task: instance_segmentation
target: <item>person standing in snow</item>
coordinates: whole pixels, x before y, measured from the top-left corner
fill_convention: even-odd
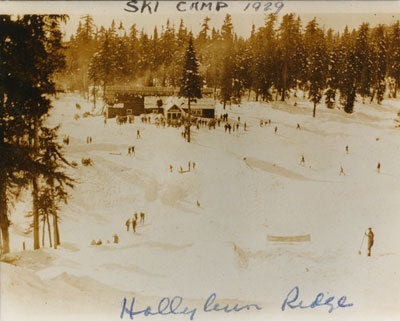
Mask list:
[[[132,225],[133,233],[136,233],[136,227],[137,223],[136,219],[133,219],[132,221]]]
[[[127,228],[127,232],[129,232],[129,227],[131,223],[131,219],[129,217],[125,224]]]
[[[300,124],[298,122],[297,125],[296,129],[301,130]]]
[[[188,169],[189,173],[191,169],[191,163],[192,162],[188,161]]]
[[[193,171],[195,169],[196,163],[194,162],[192,163],[193,167]]]
[[[173,167],[170,163],[170,171],[172,174],[173,168]]]
[[[140,131],[141,130],[137,129],[137,138],[138,140],[141,136],[140,135]]]
[[[128,149],[128,155],[131,155],[131,146],[129,146]]]
[[[138,219],[138,214],[139,213],[135,212],[134,217],[135,221],[139,220]]]
[[[380,171],[381,165],[379,161],[377,167],[377,172],[380,173]]]
[[[274,130],[275,134],[277,134],[278,128],[276,125]]]
[[[247,129],[247,125],[245,121],[244,123],[244,131],[248,130]]]
[[[135,146],[131,146],[131,150],[132,154],[136,155],[135,154]]]
[[[299,164],[300,165],[304,166],[305,164],[305,160],[304,155],[302,155],[301,160]]]
[[[345,173],[344,170],[342,166],[340,166],[340,174],[338,175],[342,175],[342,173],[345,177]]]
[[[368,254],[366,255],[371,256],[371,249],[374,243],[374,233],[372,232],[372,228],[370,227],[367,229],[369,230],[367,235],[367,233],[364,234],[368,237]]]
[[[345,151],[346,149],[346,154],[348,154],[349,150],[348,144],[347,146],[346,144]]]
[[[144,225],[145,219],[145,213],[141,212],[140,215],[140,222],[143,226]]]

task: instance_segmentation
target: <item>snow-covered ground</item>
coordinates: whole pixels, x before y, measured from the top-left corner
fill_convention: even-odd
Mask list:
[[[161,297],[183,296],[185,307],[200,307],[212,292],[225,302],[242,305],[254,302],[263,308],[259,311],[196,313],[196,320],[400,320],[400,308],[397,301],[400,297],[400,131],[394,123],[400,105],[398,100],[385,100],[382,105],[357,103],[352,115],[318,106],[316,119],[312,119],[312,106],[300,98],[295,108],[291,99],[287,104],[248,102],[222,110],[218,104],[217,114],[227,112],[232,120],[242,120],[239,132],[225,133],[222,125],[213,131],[205,127],[192,130],[192,143],[186,143],[181,136],[181,129],[142,124],[137,116],[134,124],[118,125],[111,119],[105,126],[102,117],[90,117],[74,120],[74,114],[90,110],[90,103],[70,94],[54,101],[50,124],[62,123],[59,136],[70,135],[70,144],[66,149],[67,158],[78,163],[78,168],[71,171],[78,182],[67,205],[61,211],[61,245],[57,250],[46,248],[32,252],[32,235],[24,233],[30,222],[26,217],[31,205],[28,192],[16,205],[11,217],[11,254],[5,258],[14,264],[1,263],[1,320],[120,320],[121,304],[124,297],[136,297],[137,309],[150,305],[156,309]],[[354,306],[329,313],[326,306],[312,309],[281,311],[281,306],[287,294],[296,284],[305,303],[311,303],[319,291],[338,298],[344,295]],[[125,222],[135,211],[147,213],[145,224],[138,226],[136,234],[126,232]],[[267,240],[267,235],[283,236],[311,234],[311,241],[302,243],[280,243]],[[366,239],[359,256],[360,243],[368,226],[373,228],[376,237],[371,257],[366,256]],[[134,320],[190,320],[188,315],[146,316],[140,314]],[[188,161],[194,161],[197,168],[182,175],[177,170],[181,166],[186,170]],[[94,167],[81,166],[81,157],[93,158]],[[271,119],[271,125],[259,127],[260,119]],[[129,145],[135,145],[135,156],[127,156]],[[90,246],[92,239],[104,241],[102,246]],[[119,235],[119,244],[112,244],[113,234]],[[86,145],[86,136],[93,136],[93,144]],[[338,176],[341,165],[347,176]],[[382,165],[380,174],[375,170],[379,161]],[[298,165],[303,154],[306,166]],[[83,107],[80,112],[75,109],[76,102]],[[247,131],[242,130],[244,120],[247,124]],[[28,249],[22,252],[22,241]],[[136,139],[137,128],[142,138]],[[298,122],[302,130],[295,129]]]

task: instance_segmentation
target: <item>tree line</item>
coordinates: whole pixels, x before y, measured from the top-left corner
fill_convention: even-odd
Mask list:
[[[32,192],[32,212],[28,215],[32,221],[30,228],[33,232],[33,249],[40,249],[40,220],[43,224],[42,239],[42,246],[47,226],[50,245],[54,242],[55,249],[60,243],[59,220],[58,214],[60,202],[66,202],[68,195],[67,187],[73,187],[74,180],[67,174],[66,169],[69,163],[64,156],[62,146],[58,143],[58,127],[52,128],[45,123],[52,105],[50,98],[55,92],[54,74],[64,69],[65,59],[60,24],[66,22],[67,16],[59,15],[29,15],[14,17],[4,14],[0,19],[0,187],[0,221],[2,254],[10,252],[10,241],[9,228],[11,224],[10,211],[23,190]],[[53,229],[49,225],[52,217]]]
[[[330,29],[324,30],[314,18],[303,27],[301,19],[294,14],[286,14],[278,25],[277,16],[272,14],[266,17],[264,25],[256,30],[254,24],[249,38],[239,37],[234,31],[231,16],[227,14],[220,30],[209,27],[210,18],[205,18],[199,33],[195,36],[189,31],[182,20],[177,28],[168,21],[159,30],[156,26],[151,34],[146,33],[134,24],[127,30],[120,22],[118,27],[114,20],[108,29],[95,26],[90,15],[82,16],[76,32],[66,44],[67,72],[63,75],[63,79],[70,89],[88,93],[89,85],[105,87],[116,84],[130,84],[150,86],[179,86],[185,55],[190,36],[194,38],[194,45],[199,62],[199,69],[203,87],[214,88],[223,104],[231,101],[238,102],[247,94],[254,92],[256,99],[265,101],[278,100],[284,101],[298,89],[303,90],[314,105],[314,117],[317,104],[324,103],[329,109],[341,105],[347,113],[352,113],[357,94],[363,102],[367,99],[381,103],[387,89],[391,97],[396,97],[400,79],[400,26],[399,21],[389,26],[381,25],[371,28],[368,23],[363,23],[356,29],[350,30],[346,27],[342,33]]]

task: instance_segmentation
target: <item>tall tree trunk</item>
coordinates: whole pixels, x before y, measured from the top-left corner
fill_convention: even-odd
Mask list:
[[[8,207],[6,193],[7,195],[7,179],[5,171],[2,169],[0,169],[0,220],[2,239],[2,253],[5,254],[10,252],[9,241],[9,227],[10,223],[8,217]]]
[[[317,104],[318,103],[314,102],[313,114],[313,118],[315,118],[316,114],[316,108]]]
[[[57,246],[60,245],[59,229],[58,224],[58,218],[57,213],[54,213],[53,216],[53,225],[54,243],[54,248],[57,249]]]
[[[287,63],[284,64],[283,77],[283,87],[282,91],[281,100],[283,103],[285,100],[286,91],[287,81]]]
[[[187,131],[188,137],[188,142],[189,144],[191,140],[190,139],[190,135],[191,119],[191,113],[190,102],[190,98],[188,98],[188,133]]]
[[[37,173],[33,173],[33,189],[32,193],[33,197],[33,228],[34,246],[34,250],[35,250],[40,248],[39,229],[39,219],[38,202],[39,190],[38,177]],[[39,148],[39,122],[38,117],[36,114],[34,117],[34,145],[35,153],[37,153]]]
[[[5,145],[4,128],[5,127],[1,126],[0,131],[0,225],[2,241],[2,254],[10,253],[9,240],[9,228],[10,222],[8,218],[7,190],[7,173],[4,164]],[[4,90],[4,86],[3,81],[0,86],[0,108],[4,108],[5,95]],[[5,79],[2,74],[0,79]]]
[[[47,228],[48,226],[49,241],[50,247],[51,249],[52,245],[51,230],[50,225],[49,218],[48,214],[46,214]]]
[[[398,89],[397,81],[395,81],[394,87],[394,91],[393,98],[396,98],[397,96],[397,87]]]
[[[94,105],[93,107],[93,111],[95,111],[96,107],[96,87],[94,82],[93,91],[93,101]]]
[[[250,101],[251,92],[251,88],[249,88],[248,91],[248,101]]]
[[[47,216],[43,215],[43,220],[42,235],[42,247],[46,246],[45,245],[44,243],[45,237],[45,233],[46,221],[46,217]]]

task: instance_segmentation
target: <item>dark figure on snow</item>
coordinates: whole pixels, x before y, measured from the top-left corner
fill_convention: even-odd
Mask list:
[[[92,142],[92,138],[93,137],[89,136],[89,141],[90,145]]]
[[[371,249],[374,243],[374,233],[372,232],[372,228],[370,228],[372,227],[368,228],[368,235],[366,232],[365,234],[368,238],[368,254],[366,255],[371,256]]]
[[[137,138],[138,140],[141,136],[140,135],[140,131],[141,130],[137,129]]]
[[[196,163],[194,162],[192,162],[193,170],[195,169]]]
[[[305,166],[303,165],[305,165],[305,160],[304,155],[302,155],[301,160],[299,165]]]
[[[338,175],[342,175],[342,173],[344,177],[345,175],[345,173],[343,168],[341,165],[340,170],[340,174]]]
[[[278,129],[278,127],[276,125],[274,130],[275,134],[277,133]]]
[[[170,163],[170,171],[172,174],[173,168],[173,167]]]
[[[128,149],[128,155],[131,155],[131,146],[129,146]]]
[[[239,131],[239,123],[237,123],[236,126],[236,130]]]
[[[300,124],[298,122],[297,125],[296,129],[302,130],[301,129]]]
[[[345,148],[347,155],[349,151],[349,148],[347,144]]]
[[[137,233],[136,232],[137,221],[136,220],[132,220],[132,225],[133,233]]]
[[[263,127],[263,120],[260,120],[260,127]]]
[[[117,244],[119,243],[119,238],[117,234],[115,234],[113,235],[114,241],[114,243]]]
[[[188,165],[188,170],[190,173],[191,167],[191,163],[189,160]]]
[[[244,131],[248,130],[247,129],[247,125],[245,121],[244,123]]]
[[[200,204],[198,200],[197,199],[196,203],[199,208],[200,206]]]
[[[131,146],[131,153],[135,155],[135,146]]]
[[[134,218],[137,222],[138,218],[138,214],[139,213],[135,212],[134,217]]]
[[[240,116],[238,116],[238,120],[240,123]]]
[[[377,172],[380,173],[380,171],[381,165],[379,161],[377,167]]]
[[[141,212],[140,215],[140,222],[143,226],[144,225],[145,219],[145,213]]]
[[[232,128],[230,124],[226,125],[228,126],[229,135],[231,132],[231,128]]]
[[[181,165],[180,168],[180,173],[183,173],[183,169]]]
[[[131,219],[129,217],[125,224],[127,228],[127,232],[129,232],[129,227],[131,223]]]
[[[104,117],[104,125],[107,125],[107,119],[108,118]]]
[[[102,242],[100,238],[96,243],[96,245],[102,245]]]

